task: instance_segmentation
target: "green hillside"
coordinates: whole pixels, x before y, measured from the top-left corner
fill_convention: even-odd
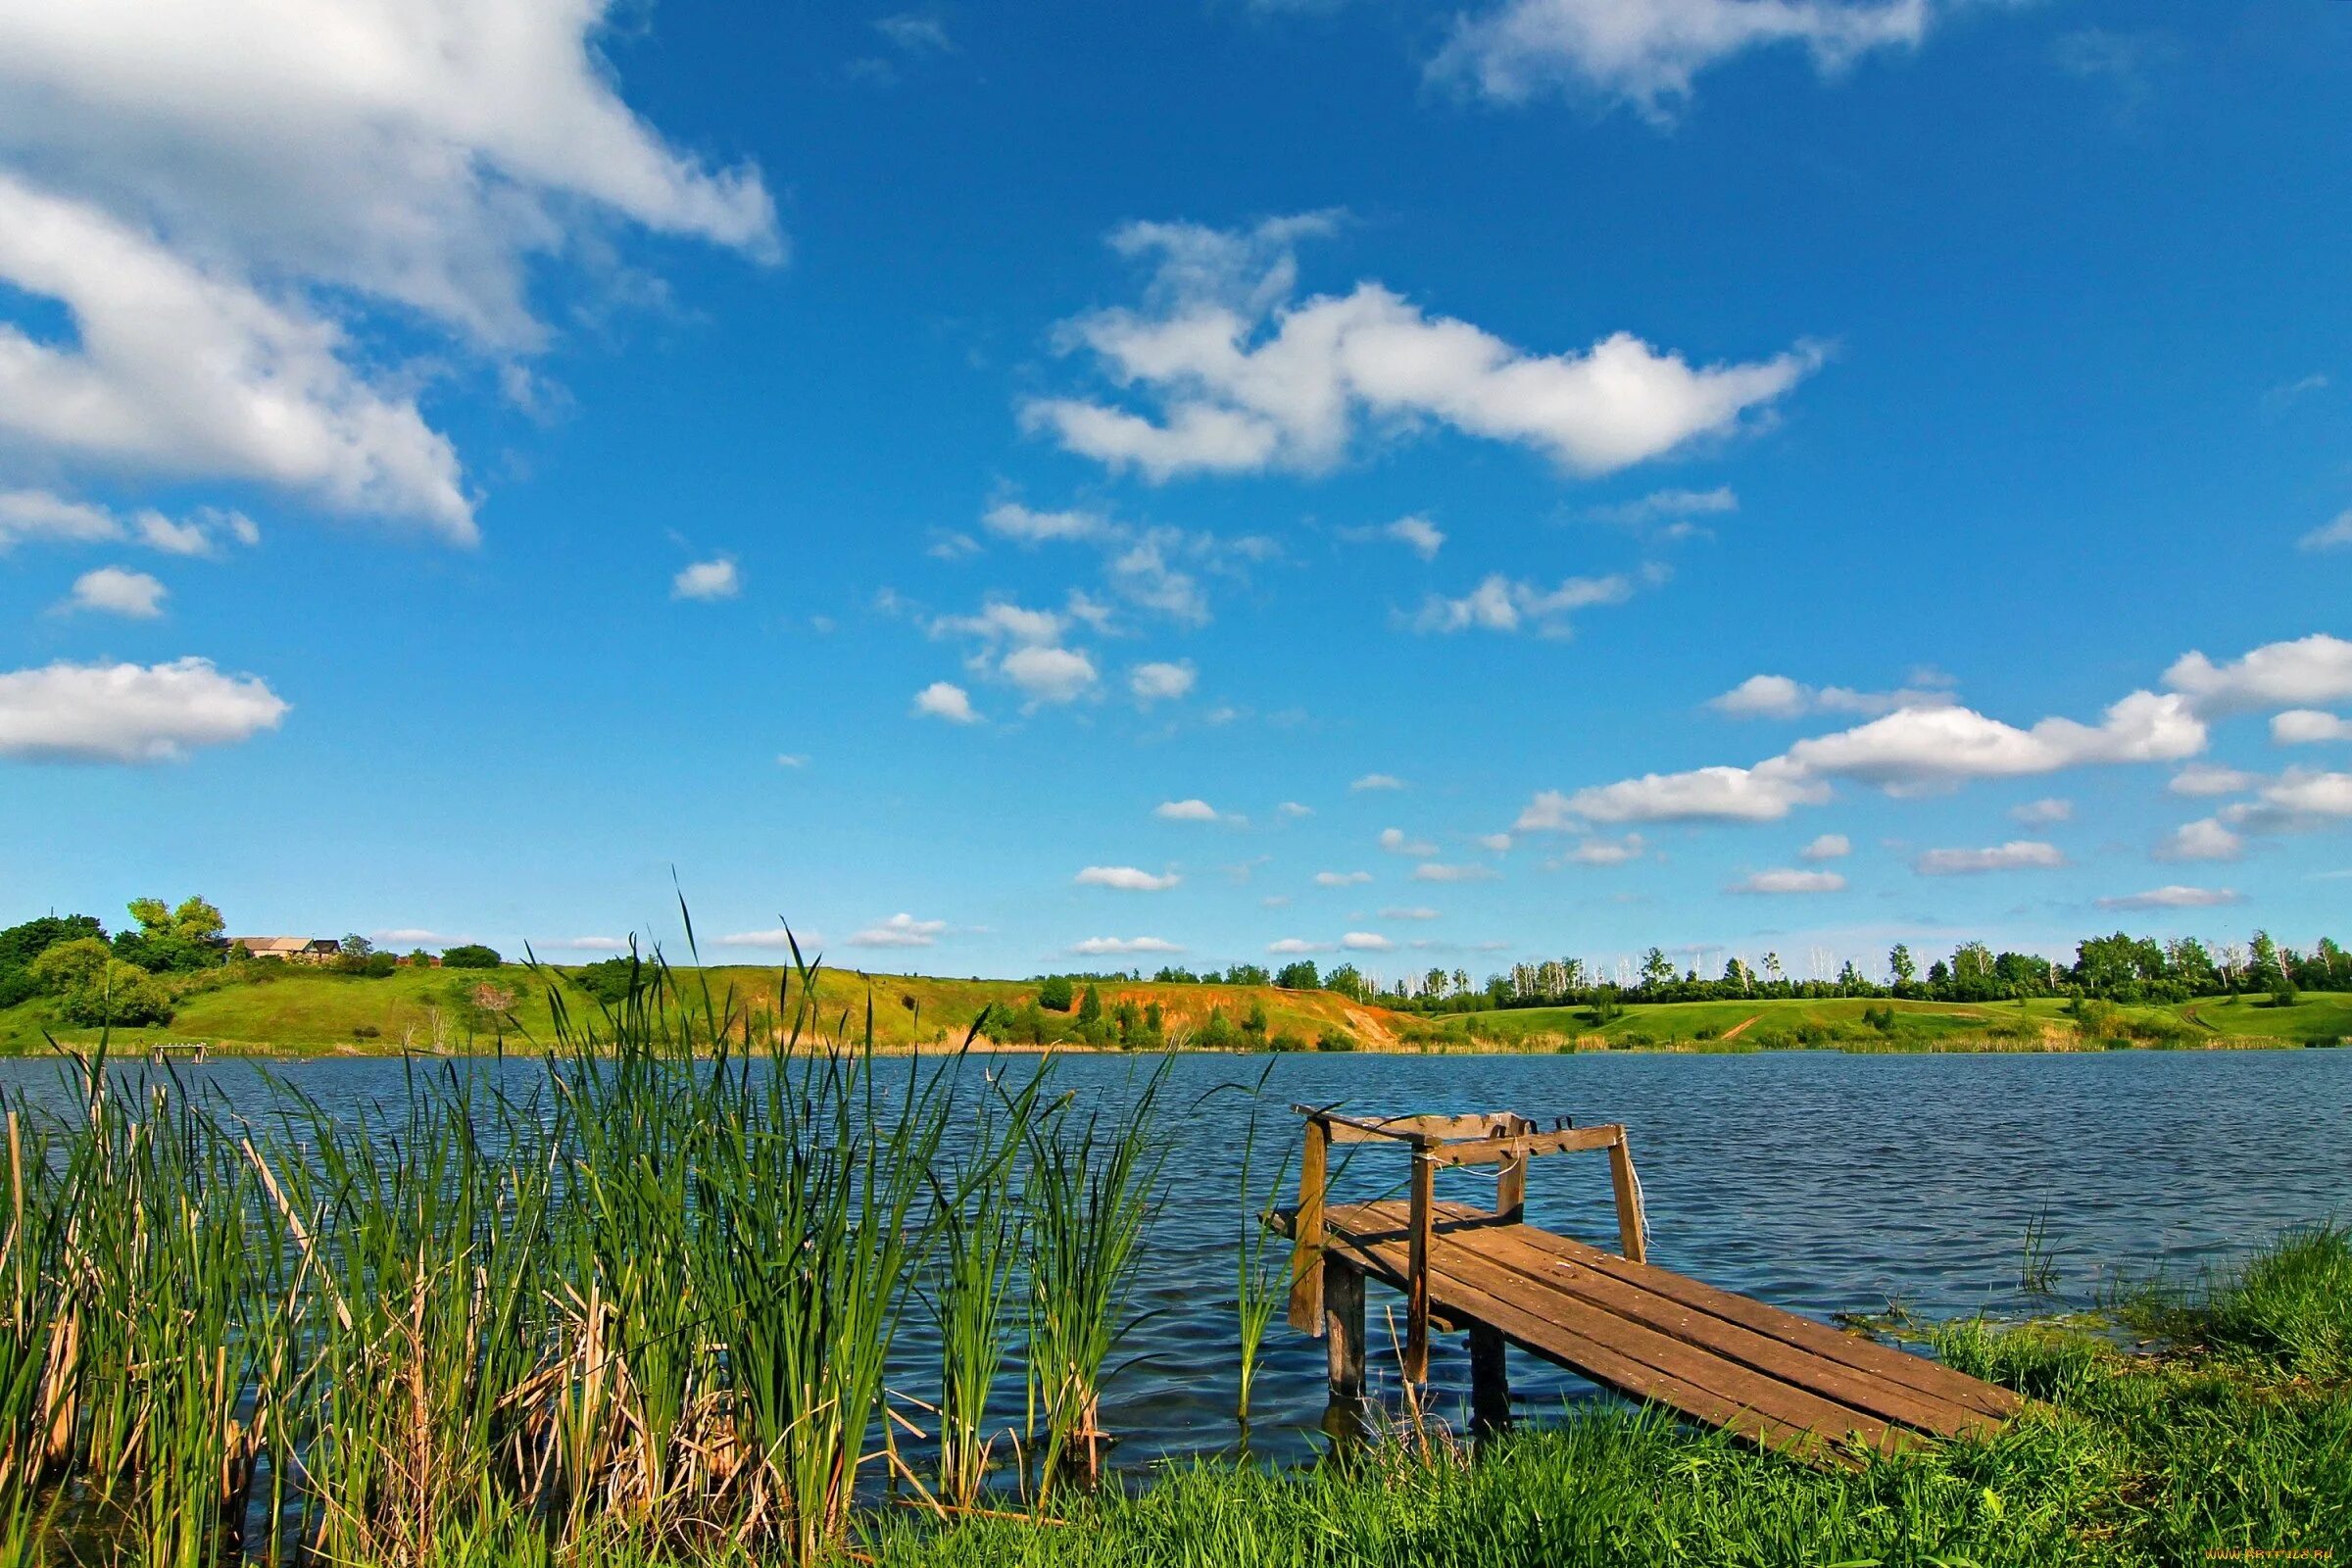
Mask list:
[[[222,1052],[284,1054],[364,1054],[402,1050],[528,1049],[553,1037],[552,988],[575,1017],[596,1018],[599,1004],[570,978],[578,971],[509,964],[497,970],[403,968],[380,978],[272,963],[254,963],[177,979],[173,1020],[166,1026],[114,1031],[115,1043],[134,1051],[158,1041],[202,1041]],[[983,1007],[1017,1008],[1038,997],[1038,983],[858,974],[826,969],[817,988],[828,1031],[839,1026],[859,1038],[870,993],[876,1045],[895,1050],[930,1044],[960,1044]],[[1266,1013],[1268,1037],[1288,1034],[1310,1050],[1326,1032],[1345,1033],[1364,1050],[1396,1049],[1405,1017],[1327,993],[1253,987],[1102,983],[1103,1006],[1160,1004],[1165,1035],[1178,1046],[1206,1025],[1212,1008],[1237,1026],[1254,1000]],[[757,1019],[755,1033],[765,1037],[777,1012],[781,970],[728,965],[674,972],[686,1001],[699,1009],[706,987],[714,1006]],[[76,1047],[96,1044],[99,1031],[63,1024],[55,1001],[37,998],[0,1011],[0,1054],[45,1052],[44,1032]],[[484,1007],[478,990],[488,984],[512,1000],[503,1007]]]

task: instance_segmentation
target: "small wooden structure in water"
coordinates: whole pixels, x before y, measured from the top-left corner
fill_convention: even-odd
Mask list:
[[[208,1059],[210,1043],[201,1041],[178,1041],[174,1042],[156,1042],[150,1046],[150,1061],[158,1066],[176,1059],[201,1064]]]
[[[1276,1218],[1294,1242],[1290,1322],[1327,1338],[1334,1402],[1362,1398],[1365,1281],[1374,1279],[1405,1293],[1404,1377],[1425,1382],[1431,1324],[1469,1335],[1473,1424],[1490,1432],[1509,1422],[1505,1346],[1516,1346],[1617,1391],[1814,1462],[1833,1462],[1855,1446],[1889,1452],[1924,1434],[1936,1437],[1991,1430],[2023,1406],[2019,1396],[1933,1361],[1647,1264],[1641,1189],[1622,1125],[1542,1129],[1517,1114],[1363,1119],[1298,1105],[1306,1122],[1298,1205]],[[1604,1150],[1609,1156],[1619,1230],[1617,1254],[1524,1222],[1526,1161],[1541,1154]],[[1407,1200],[1328,1204],[1332,1145],[1388,1142],[1410,1150],[1411,1182]],[[1495,1165],[1497,1201],[1492,1210],[1436,1201],[1433,1182],[1440,1168]]]

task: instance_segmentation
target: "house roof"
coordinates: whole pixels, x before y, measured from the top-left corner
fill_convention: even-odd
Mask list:
[[[333,939],[291,936],[237,936],[228,939],[231,946],[242,944],[252,953],[293,953],[337,948],[341,945]]]

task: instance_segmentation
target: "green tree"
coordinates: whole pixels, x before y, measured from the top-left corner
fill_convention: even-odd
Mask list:
[[[1654,946],[1645,952],[1641,961],[1640,974],[1644,989],[1656,989],[1672,984],[1676,978],[1674,966],[1661,948]]]
[[[1280,968],[1274,978],[1274,986],[1288,990],[1312,990],[1318,988],[1319,976],[1317,967],[1311,959],[1298,959]]]
[[[71,1021],[88,1027],[132,1027],[168,1023],[173,1012],[169,993],[153,975],[138,966],[106,956],[99,974],[65,994],[64,1012]]]
[[[1252,996],[1242,1021],[1242,1030],[1256,1046],[1263,1047],[1268,1027],[1268,1017],[1261,999]]]
[[[1077,1020],[1082,1027],[1100,1023],[1104,1009],[1096,984],[1088,983],[1078,1004]]]
[[[38,956],[28,967],[28,973],[41,991],[53,995],[70,995],[101,984],[114,957],[106,941],[93,937],[83,937],[52,946]]]
[[[504,961],[496,950],[481,944],[462,944],[446,949],[441,956],[444,968],[470,969],[495,969]]]
[[[1898,942],[1889,951],[1887,964],[1892,984],[1898,991],[1915,983],[1917,976],[1916,962],[1907,945]]]
[[[1365,982],[1359,970],[1353,964],[1344,963],[1337,966],[1323,977],[1322,988],[1351,1000],[1361,1001],[1366,991]]]
[[[1037,1000],[1041,1006],[1050,1010],[1066,1013],[1071,1009],[1074,999],[1074,989],[1069,977],[1058,975],[1045,977],[1040,986]]]

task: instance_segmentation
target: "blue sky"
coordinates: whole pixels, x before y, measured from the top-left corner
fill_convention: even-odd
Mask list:
[[[1821,966],[1974,937],[2064,955],[2090,929],[2339,937],[2352,853],[2352,293],[2344,285],[2352,8],[1911,0],[1580,0],[891,9],[346,3],[289,41],[275,6],[108,1],[0,15],[0,885],[18,913],[204,891],[243,929],[488,942],[584,958],[634,931],[675,945],[673,867],[710,956],[760,956],[780,915],[852,966],[956,973],[1342,956],[1381,974],[1681,947]]]

